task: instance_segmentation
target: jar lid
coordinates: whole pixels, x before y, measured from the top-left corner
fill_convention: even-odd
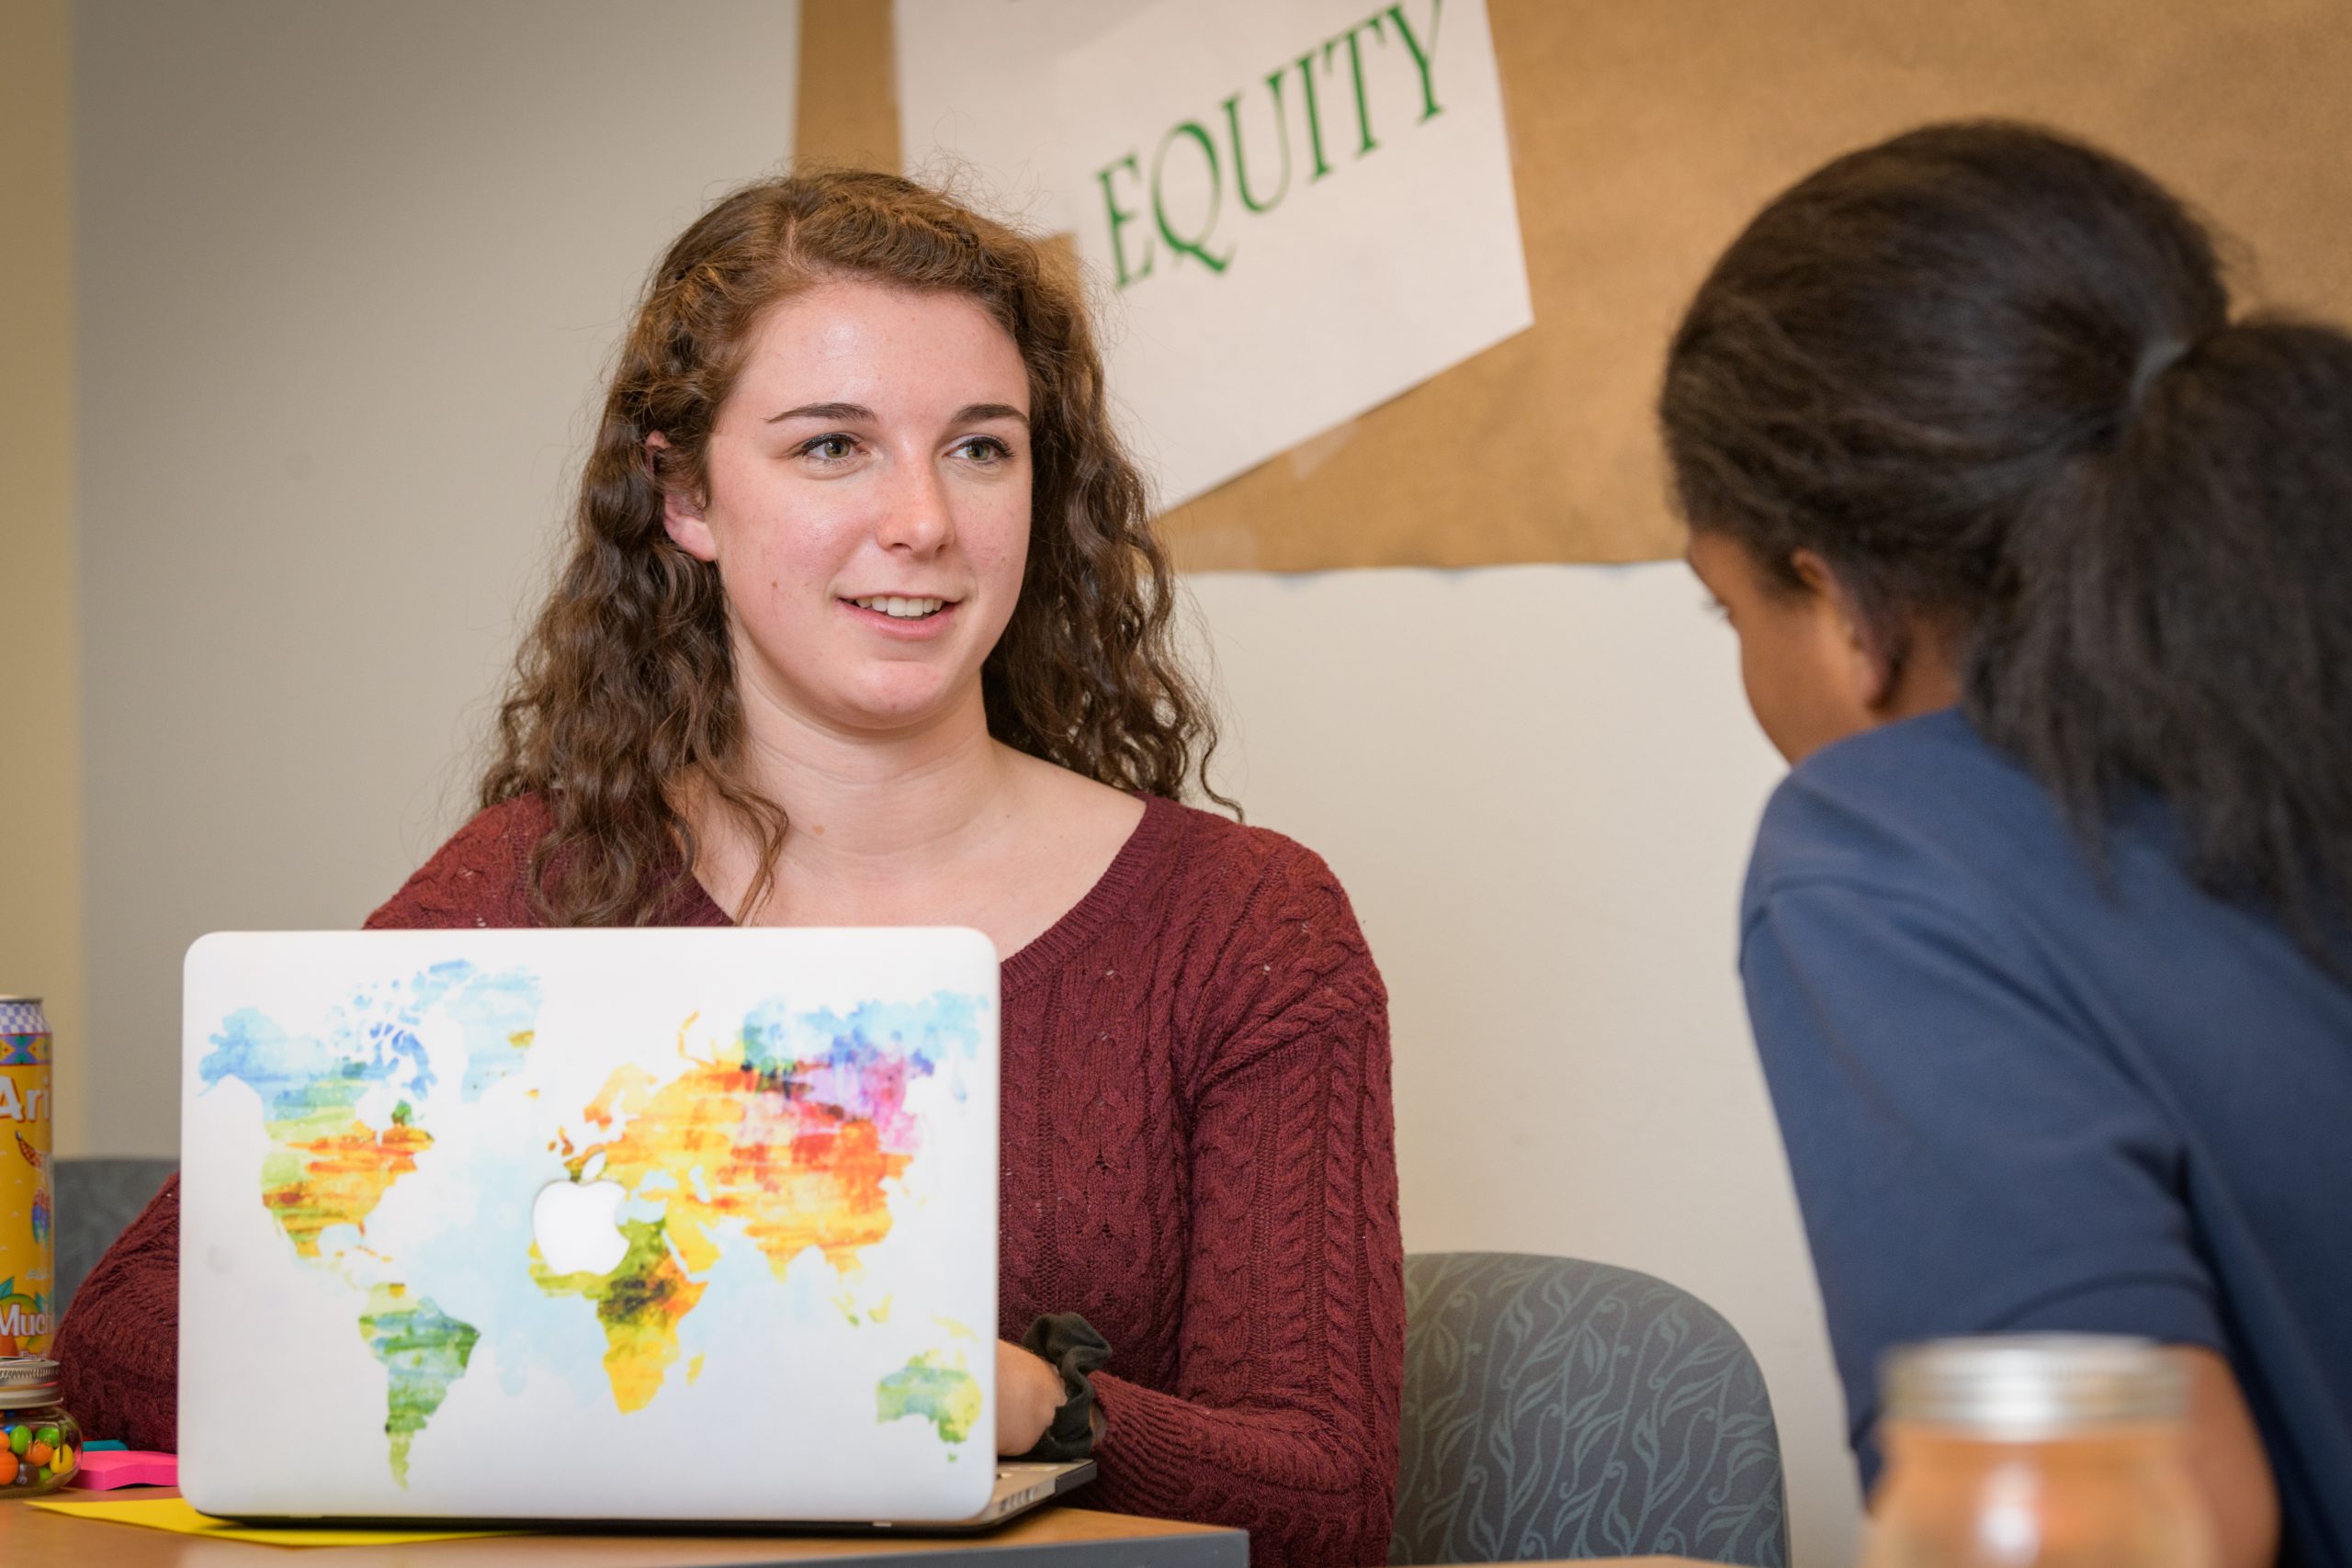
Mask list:
[[[1961,1427],[1985,1437],[2028,1440],[2058,1436],[2091,1427],[2177,1420],[2186,1409],[2186,1379],[2178,1366],[2150,1341],[2132,1337],[2053,1334],[1949,1339],[1894,1348],[1883,1359],[1881,1381],[1891,1419]]]
[[[45,1357],[0,1357],[0,1408],[15,1408],[56,1402],[59,1392],[59,1362]]]

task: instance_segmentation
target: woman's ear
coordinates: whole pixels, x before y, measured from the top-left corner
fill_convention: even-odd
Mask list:
[[[1843,687],[1842,694],[1861,711],[1876,714],[1889,707],[1894,695],[1899,673],[1900,653],[1887,646],[1861,612],[1860,603],[1820,554],[1809,549],[1799,549],[1791,556],[1791,568],[1808,590],[1817,596],[1825,616],[1825,630],[1833,643],[1834,664]]]
[[[704,504],[688,491],[665,481],[662,472],[662,455],[672,447],[664,434],[657,432],[646,435],[645,455],[649,473],[662,491],[664,530],[673,542],[692,558],[707,563],[717,559],[716,541],[704,513]]]

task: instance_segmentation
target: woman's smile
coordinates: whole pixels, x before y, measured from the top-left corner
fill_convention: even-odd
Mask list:
[[[953,622],[960,604],[957,601],[934,597],[877,595],[845,598],[837,601],[859,625],[880,635],[900,640],[925,640],[944,635]]]

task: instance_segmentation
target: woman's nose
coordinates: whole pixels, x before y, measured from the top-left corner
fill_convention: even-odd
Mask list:
[[[902,549],[922,557],[938,552],[954,537],[954,526],[944,479],[930,462],[920,461],[899,465],[886,493],[876,525],[876,540],[887,549]]]

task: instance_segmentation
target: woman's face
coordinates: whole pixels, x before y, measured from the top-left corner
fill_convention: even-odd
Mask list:
[[[664,520],[671,537],[692,556],[718,564],[729,609],[738,681],[749,703],[763,699],[809,721],[847,732],[883,732],[921,727],[972,695],[983,663],[1011,617],[1025,567],[1032,491],[1028,377],[1014,341],[973,299],[848,281],[822,285],[787,299],[764,315],[707,446],[707,495],[672,494]]]
[[[1695,529],[1685,558],[1722,610],[1739,639],[1743,684],[1752,712],[1770,741],[1792,766],[1820,748],[1883,721],[1886,715],[1878,711],[1884,679],[1869,654],[1845,595],[1816,557],[1802,551],[1792,564],[1802,581],[1792,586],[1770,572],[1745,545],[1724,533]]]

